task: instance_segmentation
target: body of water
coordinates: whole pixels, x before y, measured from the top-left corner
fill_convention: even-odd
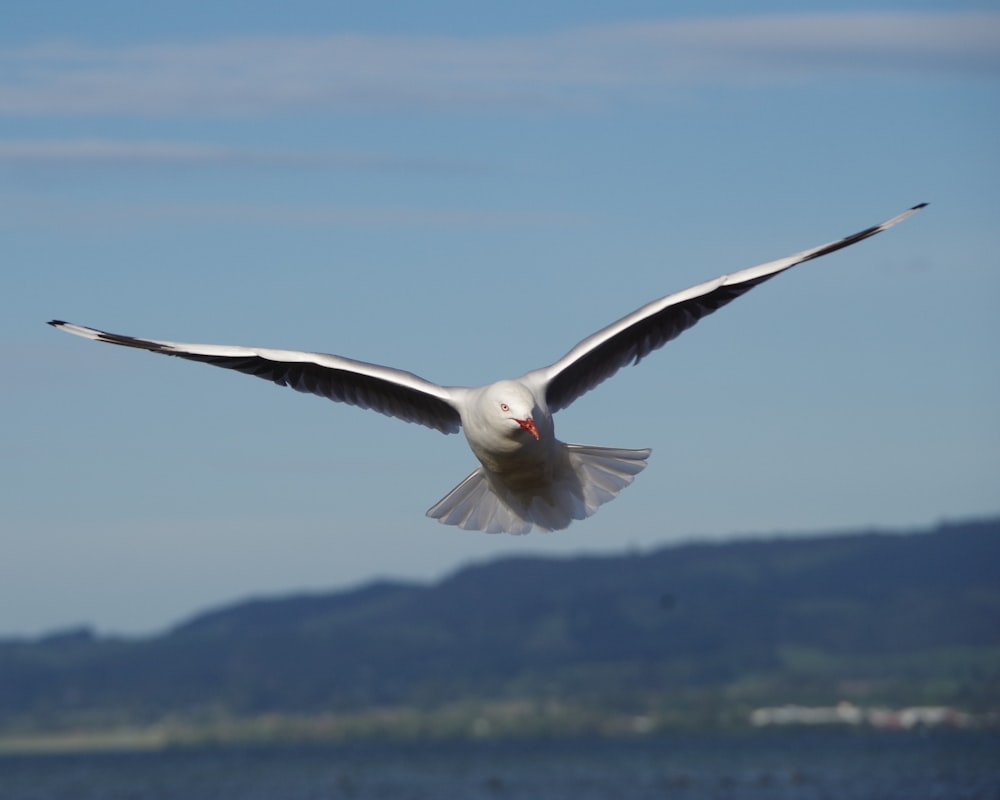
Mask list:
[[[1000,800],[1000,735],[977,733],[890,734],[810,730],[739,735],[679,735],[631,740],[539,741],[289,747],[179,749],[151,752],[0,756],[0,800],[273,800],[453,800],[501,799],[588,800],[644,798],[795,800]]]

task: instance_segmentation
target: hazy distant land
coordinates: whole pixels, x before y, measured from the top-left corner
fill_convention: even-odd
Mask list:
[[[433,585],[380,582],[352,591],[247,601],[196,616],[164,633],[146,638],[102,638],[78,629],[31,640],[0,640],[0,749],[160,747],[211,742],[335,741],[589,735],[632,736],[677,730],[725,730],[777,724],[833,724],[907,728],[926,725],[995,726],[1000,712],[1000,519],[940,525],[932,531],[845,534],[673,546],[646,553],[570,558],[511,558],[466,568]]]

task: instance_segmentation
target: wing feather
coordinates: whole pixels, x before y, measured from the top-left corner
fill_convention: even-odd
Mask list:
[[[637,363],[652,351],[661,347],[707,316],[758,285],[791,267],[850,246],[899,223],[926,205],[922,203],[889,220],[833,242],[780,259],[725,275],[653,301],[580,342],[564,356],[550,366],[527,373],[521,380],[544,387],[547,404],[552,412],[562,409],[625,366]]]
[[[408,372],[327,354],[275,349],[183,343],[136,338],[53,320],[49,324],[73,334],[98,341],[141,349],[225,368],[269,380],[279,385],[374,411],[410,422],[418,423],[445,433],[454,433],[460,429],[461,421],[456,402],[462,390],[457,387],[442,387]]]

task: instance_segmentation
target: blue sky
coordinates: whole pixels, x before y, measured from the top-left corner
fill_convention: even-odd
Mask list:
[[[193,612],[238,598],[353,586],[377,577],[435,579],[465,563],[516,553],[564,555],[651,547],[698,538],[919,525],[1000,510],[999,196],[1000,16],[993,3],[676,3],[628,2],[349,4],[327,3],[95,3],[16,4],[0,29],[0,235],[4,244],[2,344],[0,635],[34,634],[79,623],[126,634],[159,630]],[[43,325],[53,317],[137,336],[332,352],[409,370],[442,384],[479,384],[552,362],[581,338],[657,296],[854,232],[924,200],[931,207],[883,236],[795,270],[744,297],[556,416],[557,434],[566,441],[654,449],[649,467],[619,499],[565,532],[495,537],[437,525],[422,513],[474,468],[465,441],[200,365],[76,340]]]

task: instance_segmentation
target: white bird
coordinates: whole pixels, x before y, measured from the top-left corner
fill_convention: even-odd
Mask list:
[[[525,373],[521,377],[478,387],[440,386],[408,372],[328,354],[250,347],[184,343],[134,338],[54,320],[49,324],[83,337],[225,367],[296,389],[451,433],[464,429],[466,440],[481,465],[425,513],[443,523],[493,533],[526,534],[535,526],[544,530],[564,529],[575,519],[584,519],[613,498],[645,468],[650,449],[619,449],[564,443],[555,438],[552,415],[627,365],[637,362],[705,317],[756,286],[788,268],[854,244],[897,224],[925,206],[924,202],[880,224],[834,242],[711,280],[653,301],[585,339],[551,365]]]

